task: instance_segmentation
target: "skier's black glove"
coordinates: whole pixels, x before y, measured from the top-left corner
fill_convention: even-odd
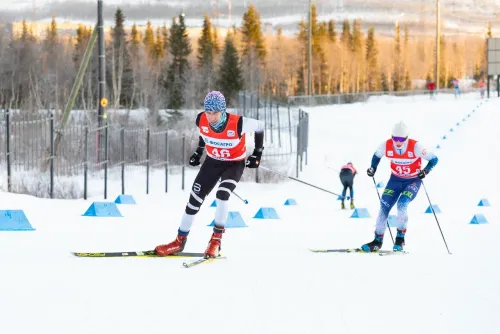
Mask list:
[[[428,171],[424,169],[422,170],[418,173],[419,180],[420,179],[421,179],[425,178],[428,173]]]
[[[376,169],[377,168],[371,167],[367,170],[367,174],[369,177],[373,177],[375,175]]]
[[[190,165],[192,166],[196,166],[200,165],[201,154],[197,153],[199,152],[194,152],[191,156],[189,162]]]
[[[259,149],[254,149],[252,155],[247,158],[246,165],[247,168],[258,168],[259,166],[262,155],[263,149],[265,148],[261,148]]]

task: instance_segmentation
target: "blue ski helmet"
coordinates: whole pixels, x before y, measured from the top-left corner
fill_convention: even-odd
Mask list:
[[[224,114],[226,111],[226,103],[224,95],[221,92],[217,91],[212,91],[206,95],[204,102],[204,110],[208,112],[221,112]]]

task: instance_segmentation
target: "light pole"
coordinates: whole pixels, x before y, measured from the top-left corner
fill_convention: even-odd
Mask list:
[[[308,38],[308,91],[309,99],[311,102],[312,90],[312,70],[311,66],[312,58],[312,0],[309,0],[309,11]]]
[[[440,46],[440,0],[436,0],[436,44],[435,49],[436,47],[435,58],[436,56],[435,63],[435,81],[436,93],[438,92],[439,88],[439,68]]]

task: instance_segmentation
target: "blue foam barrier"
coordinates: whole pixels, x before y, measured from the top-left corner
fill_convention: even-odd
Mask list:
[[[455,124],[458,126],[460,126],[460,123],[458,122]]]
[[[371,216],[366,208],[356,208],[350,217],[351,218],[370,218]]]
[[[229,212],[228,215],[225,225],[225,228],[237,228],[248,227],[244,221],[240,213],[238,212]],[[207,226],[214,226],[215,224],[215,220],[214,220]]]
[[[454,129],[452,128],[450,128],[450,132],[454,132]]]
[[[25,214],[23,210],[0,210],[0,231],[33,231],[35,230],[30,223]]]
[[[210,206],[211,207],[216,207],[217,206],[216,201],[215,199]]]
[[[388,220],[389,227],[398,227],[397,220],[397,216],[395,215],[389,215]]]
[[[273,208],[260,208],[253,218],[260,219],[280,219],[275,209]]]
[[[491,206],[488,200],[489,199],[483,198],[482,198],[478,204],[478,206]]]
[[[295,199],[287,199],[284,204],[286,206],[293,206],[297,205],[297,203]]]
[[[447,139],[446,135],[441,138],[444,140],[446,140]]]
[[[438,205],[436,204],[432,205],[432,208],[431,210],[431,206],[430,206],[426,209],[425,213],[432,213],[432,210],[433,209],[436,214],[441,213],[441,211]]]
[[[488,222],[486,218],[483,214],[475,214],[470,222],[470,224],[488,224]]]
[[[385,185],[386,184],[382,181],[381,181],[377,183],[376,187],[379,188],[383,188]]]
[[[123,217],[118,208],[115,202],[95,202],[91,204],[91,205],[83,215],[83,216],[104,217]]]
[[[436,149],[440,149],[441,148],[439,144],[436,146]]]
[[[136,202],[132,195],[121,194],[115,199],[115,203],[118,204],[136,204]]]

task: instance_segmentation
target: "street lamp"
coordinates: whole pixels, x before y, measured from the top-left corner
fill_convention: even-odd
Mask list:
[[[439,68],[440,46],[440,0],[436,0],[436,44],[435,49],[436,47],[435,58],[435,81],[436,93],[438,92],[439,88]]]
[[[309,99],[311,102],[312,90],[312,70],[311,66],[312,58],[312,0],[309,0],[309,8],[308,39],[308,91]]]

